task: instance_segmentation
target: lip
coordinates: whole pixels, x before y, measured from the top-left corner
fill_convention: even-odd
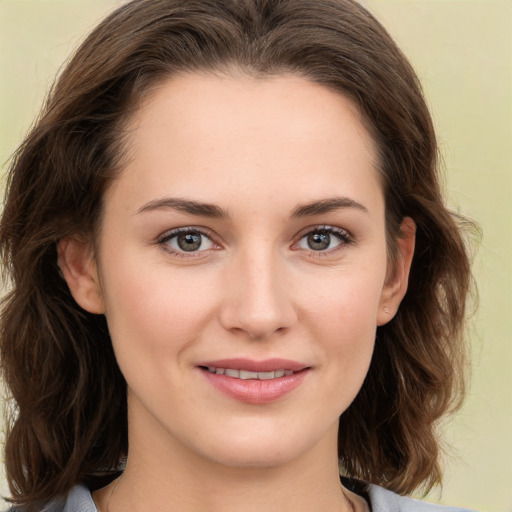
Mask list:
[[[202,362],[197,367],[209,383],[217,390],[231,398],[241,402],[252,404],[265,404],[277,401],[287,395],[303,383],[311,368],[301,362],[277,358],[258,361],[241,358],[232,358],[220,360]],[[292,370],[293,374],[269,380],[261,380],[253,379],[245,380],[209,372],[207,367],[227,368],[257,372],[269,372],[279,370]]]

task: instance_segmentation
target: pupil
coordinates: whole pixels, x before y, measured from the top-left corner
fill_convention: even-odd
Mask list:
[[[308,235],[308,245],[310,249],[315,250],[323,250],[328,248],[330,244],[330,234],[325,232],[316,232]]]
[[[179,235],[177,241],[180,248],[184,251],[190,252],[199,249],[201,245],[201,235],[198,233],[186,233]]]

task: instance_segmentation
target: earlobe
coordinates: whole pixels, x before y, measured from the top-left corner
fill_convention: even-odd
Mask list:
[[[409,274],[414,253],[415,243],[416,225],[412,218],[405,217],[400,227],[401,234],[397,241],[398,251],[397,260],[392,274],[387,279],[382,291],[377,318],[377,325],[381,326],[387,323],[394,317],[403,298],[407,290]]]
[[[63,276],[67,283],[71,293],[76,301],[82,308],[91,313],[100,314],[104,313],[105,309],[101,291],[97,267],[92,246],[89,242],[83,240],[76,236],[71,236],[59,241],[58,246],[58,264]]]

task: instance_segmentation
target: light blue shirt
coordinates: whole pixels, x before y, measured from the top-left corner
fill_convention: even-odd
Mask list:
[[[372,512],[470,512],[466,509],[455,507],[449,507],[425,502],[411,498],[398,495],[390,491],[378,486],[371,484],[368,487],[368,494],[370,502],[370,507]],[[98,512],[93,500],[91,493],[85,486],[80,485],[72,488],[67,497],[63,500],[56,500],[48,504],[41,512]]]

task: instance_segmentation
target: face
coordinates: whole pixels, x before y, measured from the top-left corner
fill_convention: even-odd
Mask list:
[[[61,266],[76,300],[88,310],[106,315],[116,355],[128,386],[130,446],[161,453],[166,450],[229,466],[275,466],[327,447],[335,454],[337,423],[360,389],[371,359],[377,325],[389,321],[405,290],[406,272],[388,272],[386,248],[384,201],[373,143],[352,103],[342,96],[294,75],[262,79],[243,77],[218,77],[190,74],[169,79],[150,94],[130,122],[127,143],[130,160],[106,193],[104,213],[95,256],[72,240],[61,244]]]

